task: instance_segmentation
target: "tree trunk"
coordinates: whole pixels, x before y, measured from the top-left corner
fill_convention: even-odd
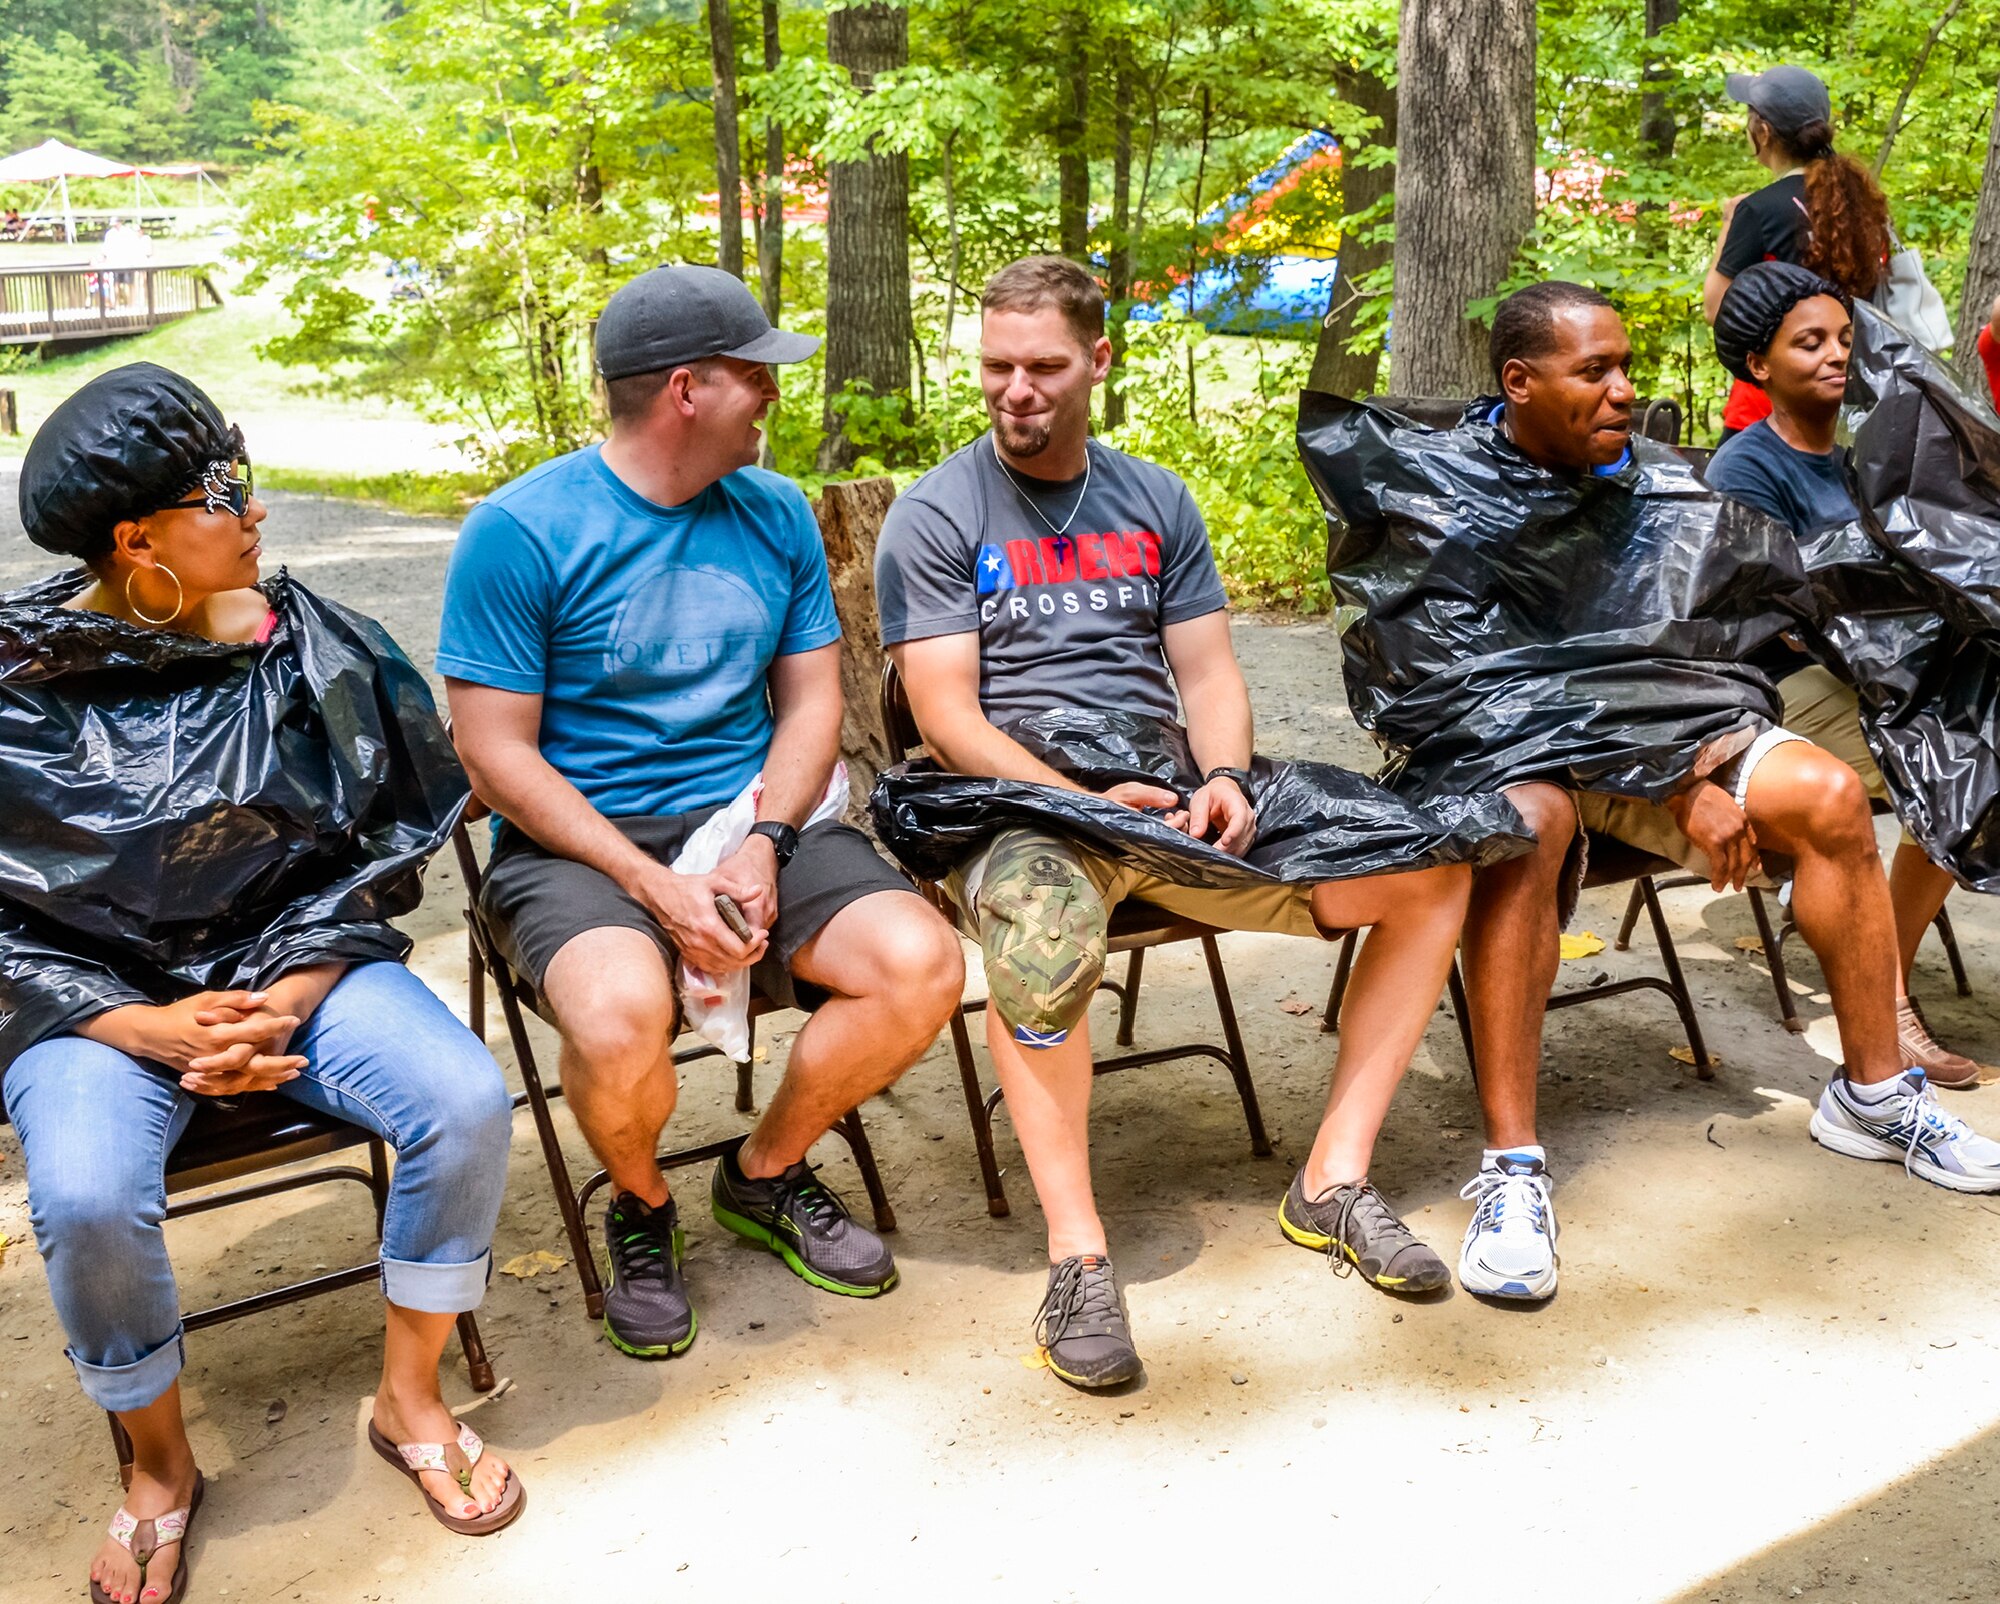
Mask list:
[[[1108,331],[1113,351],[1113,364],[1104,399],[1104,423],[1107,430],[1122,426],[1127,415],[1120,368],[1126,351],[1127,307],[1133,283],[1133,242],[1131,236],[1132,78],[1126,58],[1121,51],[1113,79],[1114,121],[1112,234],[1108,259],[1109,301]]]
[[[779,321],[782,304],[784,230],[783,186],[786,154],[783,125],[774,118],[767,118],[765,126],[765,191],[762,231],[757,248],[763,308],[774,324]],[[782,63],[779,0],[762,0],[763,63],[766,73],[775,73]]]
[[[1649,47],[1641,76],[1642,83],[1649,86],[1642,91],[1639,137],[1655,158],[1664,162],[1673,157],[1678,130],[1676,121],[1669,106],[1666,86],[1674,76]],[[1645,0],[1645,36],[1650,40],[1678,21],[1681,0]]]
[[[733,21],[729,0],[709,0],[709,14],[719,227],[718,266],[741,278],[744,272],[741,159]]]
[[[1063,31],[1063,49],[1070,66],[1059,89],[1057,128],[1059,190],[1059,238],[1061,254],[1085,263],[1089,252],[1089,176],[1087,141],[1088,84],[1087,44],[1083,25],[1074,11]]]
[[[1391,389],[1401,395],[1466,397],[1490,387],[1484,331],[1465,314],[1469,302],[1491,295],[1505,276],[1534,216],[1535,75],[1536,20],[1533,0],[1402,0],[1399,42],[1399,112]]]
[[[859,823],[867,819],[866,799],[878,773],[902,756],[890,753],[879,715],[880,687],[885,657],[880,645],[874,574],[875,551],[882,524],[895,494],[893,481],[887,476],[827,485],[816,507],[836,611],[842,628],[841,675],[844,704],[840,751],[849,768],[850,818]]]
[[[2000,295],[2000,92],[1996,92],[1996,100],[1979,198],[1970,239],[1955,358],[1958,375],[1964,387],[1975,396],[1989,395],[1982,363],[1976,348],[1978,332],[1990,319],[1996,295]]]
[[[907,160],[902,154],[885,155],[829,164],[828,188],[825,434],[818,459],[821,473],[841,472],[855,461],[860,451],[847,437],[833,403],[850,382],[861,381],[877,395],[908,395],[914,334],[910,298]],[[849,5],[828,13],[829,59],[849,71],[858,89],[869,90],[875,73],[901,66],[907,62],[907,10],[898,4]]]
[[[1308,382],[1313,390],[1349,397],[1369,394],[1376,386],[1381,350],[1377,341],[1358,354],[1347,351],[1361,307],[1359,282],[1391,259],[1390,241],[1363,241],[1343,227],[1338,260]],[[1394,147],[1397,136],[1397,99],[1395,89],[1371,74],[1342,71],[1335,76],[1339,96],[1381,122],[1366,144]],[[1342,147],[1341,183],[1343,211],[1349,218],[1367,210],[1393,191],[1395,165],[1362,166],[1348,158],[1364,146],[1351,141]]]

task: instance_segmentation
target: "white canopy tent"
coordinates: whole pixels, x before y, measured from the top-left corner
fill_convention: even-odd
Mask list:
[[[115,161],[50,138],[40,145],[0,160],[0,184],[44,185],[43,201],[28,221],[62,217],[65,242],[75,243],[75,218],[69,191],[69,179],[131,179],[134,186],[134,215],[142,210],[149,177],[194,178],[204,210],[211,190],[220,198],[221,188],[198,163],[148,167]]]

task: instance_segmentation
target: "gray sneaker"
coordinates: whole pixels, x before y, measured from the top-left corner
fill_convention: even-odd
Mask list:
[[[618,1192],[608,1206],[605,1221],[609,1284],[605,1293],[603,1324],[607,1339],[622,1352],[642,1358],[666,1358],[685,1352],[695,1338],[697,1321],[680,1270],[684,1238],[678,1226],[677,1207],[671,1199],[660,1209],[650,1209],[630,1193]]]
[[[731,1232],[775,1252],[801,1279],[824,1290],[855,1297],[875,1297],[897,1285],[898,1272],[889,1249],[879,1236],[854,1220],[837,1194],[821,1182],[812,1167],[800,1161],[773,1179],[746,1178],[731,1153],[718,1161],[711,1187],[711,1207],[716,1220]]]
[[[1370,1182],[1338,1184],[1316,1197],[1306,1197],[1302,1167],[1281,1203],[1277,1214],[1283,1235],[1298,1245],[1327,1254],[1338,1274],[1353,1266],[1378,1287],[1400,1294],[1428,1293],[1449,1282],[1449,1269],[1438,1255],[1413,1235]]]
[[[1132,1340],[1120,1290],[1110,1260],[1098,1255],[1069,1257],[1050,1268],[1047,1292],[1036,1316],[1035,1337],[1046,1356],[1049,1368],[1061,1379],[1080,1388],[1095,1389],[1116,1386],[1139,1376],[1143,1366]]]

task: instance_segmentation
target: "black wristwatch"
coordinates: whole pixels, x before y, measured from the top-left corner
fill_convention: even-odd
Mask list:
[[[1203,777],[1204,786],[1218,777],[1227,777],[1237,784],[1247,799],[1253,798],[1253,782],[1251,773],[1245,769],[1227,766],[1219,766],[1207,771]]]
[[[752,826],[750,834],[764,837],[772,843],[778,865],[781,869],[788,864],[795,854],[799,843],[799,832],[791,825],[778,821],[760,821]]]

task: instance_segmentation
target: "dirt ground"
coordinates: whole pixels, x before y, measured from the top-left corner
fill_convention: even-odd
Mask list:
[[[1804,1038],[1780,1029],[1763,963],[1734,944],[1752,928],[1746,899],[1693,890],[1665,899],[1721,1070],[1705,1084],[1668,1055],[1681,1036],[1666,1000],[1647,993],[1551,1016],[1542,1122],[1559,1188],[1564,1288],[1547,1307],[1496,1309],[1459,1293],[1396,1303],[1281,1240],[1273,1210],[1314,1129],[1334,1042],[1317,1029],[1332,953],[1285,937],[1232,936],[1223,948],[1278,1156],[1254,1159],[1227,1078],[1201,1062],[1138,1071],[1099,1083],[1095,1172],[1149,1374],[1124,1396],[1083,1397],[1025,1363],[1043,1278],[1039,1217],[1011,1130],[999,1123],[1014,1217],[988,1219],[949,1048],[936,1048],[866,1114],[900,1220],[901,1288],[869,1304],[822,1296],[720,1232],[699,1206],[700,1171],[682,1176],[701,1336],[687,1357],[651,1366],[617,1356],[584,1317],[571,1270],[496,1278],[480,1319],[504,1387],[479,1400],[454,1362],[447,1392],[515,1460],[531,1491],[528,1515],[504,1537],[465,1543],[439,1529],[362,1443],[380,1316],[362,1288],[192,1337],[183,1387],[211,1491],[193,1545],[196,1598],[260,1600],[898,1598],[1176,1599],[1281,1587],[1387,1604],[1430,1604],[1530,1591],[1543,1601],[1990,1600],[2000,1596],[2000,1363],[1998,1203],[1962,1198],[1817,1150],[1805,1127],[1835,1047],[1816,965],[1799,958]],[[76,1390],[30,1238],[18,1147],[0,1135],[0,1394],[0,1600],[73,1597],[118,1493],[104,1423]],[[452,525],[275,495],[267,548],[309,583],[381,617],[427,665]],[[349,1188],[326,1188],[174,1223],[168,1230],[190,1306],[369,1256],[366,1204]],[[1440,1250],[1454,1256],[1481,1142],[1473,1090],[1449,1018],[1441,1013],[1383,1135],[1374,1178]],[[1367,762],[1369,749],[1346,713],[1328,626],[1245,619],[1237,628],[1267,751]],[[1961,895],[1953,904],[1976,995],[1955,998],[1938,948],[1926,945],[1917,986],[1941,1035],[1981,1059],[2000,1059],[1993,906]],[[529,1122],[520,1116],[496,1259],[566,1251]],[[1167,952],[1148,965],[1141,1043],[1207,1034],[1213,1006],[1188,955]],[[413,929],[419,970],[456,1006],[465,1000],[456,872],[441,859]],[[724,1071],[692,1065],[672,1138],[691,1143],[736,1131]],[[1565,986],[1638,972],[1656,960],[1651,939],[1565,965]],[[12,526],[13,482],[0,477],[0,585],[46,571]],[[2000,1092],[1989,1086],[1950,1105],[2000,1132]],[[1576,925],[1609,938],[1621,905],[1595,893]],[[791,1032],[780,1024],[757,1079],[767,1093]],[[826,1144],[829,1178],[860,1194],[845,1152]]]

